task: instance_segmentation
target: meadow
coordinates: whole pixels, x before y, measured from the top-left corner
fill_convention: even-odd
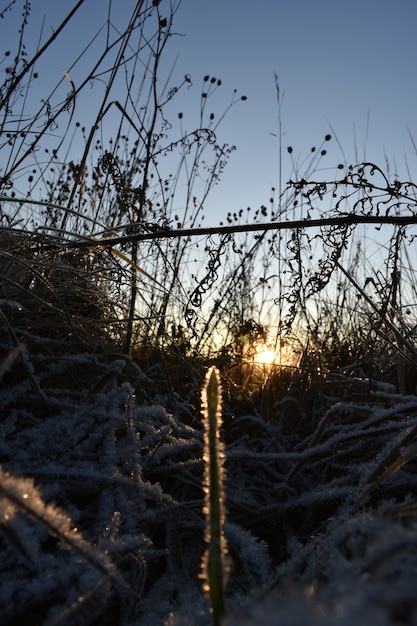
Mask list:
[[[205,226],[204,204],[235,149],[220,140],[222,120],[247,99],[234,91],[223,111],[212,113],[210,96],[226,88],[218,77],[203,75],[197,100],[199,125],[188,131],[182,113],[173,114],[172,101],[193,82],[187,74],[180,85],[159,79],[159,64],[172,33],[172,20],[160,12],[159,2],[137,2],[125,31],[103,34],[100,53],[78,52],[74,65],[84,77],[75,85],[72,66],[41,100],[32,95],[48,70],[48,56],[55,40],[70,27],[70,17],[30,53],[31,8],[28,2],[2,10],[2,19],[20,18],[15,50],[6,51],[0,69],[0,619],[3,625],[167,625],[244,624],[413,625],[417,623],[416,471],[417,403],[416,184],[398,179],[389,164],[336,162],[325,180],[319,174],[337,138],[328,133],[300,159],[289,145],[280,154],[292,163],[291,177],[271,190],[270,205],[229,212],[218,226]],[[77,119],[83,100],[100,83],[94,117],[83,125]],[[136,70],[145,65],[147,80]]]

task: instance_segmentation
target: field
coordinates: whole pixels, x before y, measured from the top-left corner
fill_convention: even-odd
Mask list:
[[[20,309],[4,304],[2,328],[1,509],[2,624],[211,623],[199,576],[201,556],[204,550],[203,435],[200,397],[207,361],[162,351],[126,357],[116,344],[98,338],[80,322],[80,302],[73,299],[61,315],[34,290]],[[365,370],[377,364],[344,348],[337,365],[319,364],[317,354],[305,357],[299,367],[284,367],[219,363],[223,385],[223,424],[221,436],[225,443],[227,476],[224,488],[227,514],[224,531],[228,546],[230,572],[226,589],[227,623],[340,623],[415,623],[415,444],[417,429],[417,398],[414,393],[415,369],[403,358],[383,376]],[[20,266],[21,255],[11,248],[14,264]],[[233,617],[240,606],[247,606],[243,617]],[[85,291],[84,297],[94,299],[94,292]],[[70,304],[78,309],[75,317]]]
[[[213,625],[415,625],[417,621],[417,463],[416,184],[399,180],[386,165],[337,163],[329,179],[319,179],[317,172],[335,138],[327,134],[285,185],[271,191],[270,206],[228,214],[223,225],[205,227],[204,203],[234,149],[218,141],[219,127],[205,108],[208,98],[221,87],[221,80],[205,75],[200,96],[200,127],[174,140],[168,135],[165,108],[190,81],[160,92],[156,71],[171,31],[158,12],[158,2],[138,2],[129,28],[104,48],[100,61],[78,86],[67,71],[63,78],[71,90],[61,102],[51,93],[37,111],[29,96],[49,46],[28,57],[22,42],[31,22],[26,2],[17,54],[2,73],[0,150],[3,157],[0,179],[0,618],[1,626]],[[127,48],[147,53],[150,82],[139,85],[144,108],[132,108],[130,99],[111,100],[121,70],[133,80],[136,55],[122,62]],[[72,115],[95,76],[106,76],[106,90],[90,126],[80,127]],[[209,367],[216,366],[221,387],[212,412],[206,377]],[[246,98],[235,93],[219,120]],[[106,135],[108,115],[119,122],[115,136]],[[70,148],[78,132],[84,149],[73,155]],[[204,554],[213,543],[215,557]]]

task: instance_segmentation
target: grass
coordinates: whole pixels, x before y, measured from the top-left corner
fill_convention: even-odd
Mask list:
[[[95,309],[98,320],[80,315],[83,290],[77,290],[78,299],[68,298],[64,307],[54,306],[49,323],[42,323],[60,284],[40,279],[34,291],[16,279],[36,266],[25,262],[8,265],[13,288],[19,292],[22,310],[3,306],[2,446],[2,576],[7,609],[3,623],[24,622],[35,612],[39,623],[69,623],[73,620],[107,623],[163,623],[173,611],[176,619],[208,624],[209,615],[199,591],[200,560],[204,551],[204,426],[199,414],[199,390],[203,386],[207,361],[169,346],[124,356],[122,342],[90,331],[106,314],[107,307]],[[365,349],[362,332],[362,351],[339,343],[330,326],[325,334],[315,334],[316,348],[305,351],[297,364],[284,369],[272,364],[269,375],[250,384],[234,373],[242,364],[242,354],[218,357],[223,383],[223,423],[221,435],[225,442],[227,517],[223,532],[228,544],[230,572],[226,588],[226,624],[255,589],[269,588],[274,598],[288,573],[300,586],[316,584],[318,599],[333,582],[325,550],[341,550],[338,577],[354,572],[358,561],[373,572],[363,602],[375,608],[374,589],[384,568],[400,559],[404,545],[411,549],[414,513],[415,443],[417,399],[413,392],[399,391],[398,363],[405,368],[405,385],[413,386],[398,352],[378,334]],[[357,534],[370,533],[377,526],[391,525],[396,541],[373,544],[379,555],[355,544]],[[67,520],[65,533],[76,532],[82,544],[72,543],[62,552],[59,526],[62,515]],[[383,595],[377,605],[388,617],[402,611],[402,595],[384,604]],[[324,569],[320,572],[306,566],[318,537],[321,542],[315,549]],[[259,596],[252,599],[247,613],[259,611]],[[28,276],[43,276],[41,262]],[[410,620],[414,610],[411,602],[405,620]],[[10,599],[17,593],[19,605]],[[50,586],[52,572],[57,584]],[[77,587],[69,583],[78,576]]]
[[[234,149],[218,140],[222,118],[245,98],[236,94],[213,119],[209,107],[222,92],[221,79],[204,75],[197,98],[198,128],[189,134],[183,114],[173,119],[168,109],[178,91],[193,93],[190,76],[177,86],[158,79],[158,61],[168,47],[173,25],[161,29],[158,3],[139,3],[126,29],[105,37],[98,65],[91,66],[83,55],[68,70],[86,68],[63,103],[56,100],[53,89],[39,110],[31,99],[35,71],[42,71],[48,46],[26,60],[21,43],[3,76],[2,97],[8,99],[1,124],[0,337],[0,601],[2,624],[196,624],[271,623],[271,615],[282,622],[414,624],[416,614],[415,495],[417,412],[415,275],[413,223],[389,223],[390,216],[414,217],[415,185],[392,179],[376,164],[336,164],[327,180],[314,180],[333,143],[329,134],[304,162],[288,151],[295,168],[287,185],[272,192],[270,205],[227,215],[228,230],[197,237],[164,235],[203,226],[205,201]],[[96,74],[106,77],[108,87],[90,126],[76,123],[77,106]],[[120,96],[119,70],[133,81],[138,63],[145,63],[151,81],[135,83],[143,108]],[[261,346],[277,352],[277,361],[267,366],[254,360]],[[386,220],[378,231],[363,225],[383,204]],[[207,564],[206,585],[213,611],[211,615],[200,579],[202,558]],[[77,135],[92,149],[74,156],[70,144]],[[117,114],[116,134],[108,136],[106,123]],[[50,127],[61,133],[53,147],[47,138]],[[121,65],[120,59],[126,49],[138,51]],[[293,228],[279,229],[280,222],[294,218]],[[30,28],[28,4],[21,30]],[[229,575],[223,578],[226,542]],[[218,463],[212,475],[207,473],[208,460]],[[22,135],[34,138],[31,147],[22,142]],[[139,243],[137,234],[153,236]],[[45,130],[33,135],[35,124]]]
[[[94,273],[81,272],[84,290],[71,278],[77,297],[60,300],[59,291],[64,270],[74,277],[78,268],[48,254],[27,262],[28,251],[20,246],[6,252],[3,289],[13,289],[13,299],[3,304],[2,331],[2,500],[2,579],[4,583],[4,623],[25,623],[34,613],[39,623],[145,623],[166,623],[172,613],[179,624],[188,619],[200,624],[210,620],[199,582],[200,561],[204,552],[204,498],[214,496],[214,487],[204,494],[204,425],[199,413],[200,396],[208,361],[173,344],[140,350],[128,357],[123,352],[123,338],[99,333],[110,307],[101,291],[96,309],[90,305],[97,288]],[[381,568],[400,567],[399,581],[409,572],[400,557],[404,548],[411,550],[414,518],[415,441],[417,398],[412,390],[414,370],[395,348],[396,333],[387,339],[376,327],[379,317],[350,334],[355,319],[350,318],[346,333],[351,343],[340,343],[341,323],[335,329],[330,323],[335,310],[347,324],[340,310],[329,305],[328,326],[323,317],[297,363],[286,369],[273,364],[265,377],[250,379],[236,371],[245,365],[243,353],[218,354],[218,364],[223,382],[223,425],[220,432],[225,444],[226,480],[227,517],[221,537],[228,542],[230,572],[225,590],[227,623],[251,597],[246,615],[258,613],[261,596],[252,597],[253,590],[269,587],[268,598],[279,594],[287,571],[300,593],[304,585],[317,585],[317,602],[339,575],[342,582],[356,571],[357,563],[373,572],[361,596],[364,607],[375,607],[375,585],[380,585]],[[376,604],[389,618],[402,611],[410,624],[414,603],[403,609],[401,594],[386,603],[382,594]],[[360,548],[355,537],[373,533],[374,525],[385,538],[390,523],[396,541],[374,540]],[[326,550],[336,553],[340,562],[331,576]],[[324,569],[307,567],[313,548]],[[82,543],[67,543],[61,533],[75,533]],[[61,280],[54,282],[50,269],[59,267]],[[261,329],[246,325],[246,336]],[[55,527],[65,517],[65,531]],[[279,612],[290,605],[281,598]]]
[[[214,626],[220,625],[225,611],[224,590],[227,573],[227,549],[224,531],[225,517],[225,507],[224,466],[225,456],[220,434],[220,430],[222,421],[221,410],[222,405],[220,375],[216,367],[211,367],[207,373],[202,392],[202,406],[204,430],[204,446],[203,459],[205,464],[204,477],[204,486],[206,493],[205,513],[206,523],[205,540],[207,544],[207,549],[202,561],[202,578],[204,582],[204,589],[209,596]]]

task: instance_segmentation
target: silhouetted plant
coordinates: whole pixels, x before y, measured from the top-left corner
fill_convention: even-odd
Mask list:
[[[162,2],[137,2],[124,29],[115,30],[109,19],[99,56],[91,62],[83,52],[34,109],[30,95],[55,39],[83,4],[79,2],[46,44],[31,52],[25,46],[31,6],[24,1],[15,54],[5,54],[2,88],[0,280],[0,559],[2,620],[7,624],[29,621],[46,624],[206,623],[210,617],[199,582],[202,552],[206,549],[205,582],[217,623],[228,603],[227,623],[234,623],[234,609],[250,601],[250,616],[257,586],[279,596],[272,618],[301,610],[300,623],[315,623],[358,614],[365,622],[415,623],[415,492],[417,421],[416,376],[416,282],[413,262],[416,188],[372,164],[337,164],[326,178],[316,173],[329,159],[330,133],[303,158],[289,145],[290,181],[271,190],[269,202],[255,209],[228,207],[222,226],[204,227],[204,204],[234,148],[217,140],[222,118],[241,100],[236,91],[222,113],[210,105],[222,86],[218,77],[203,76],[194,131],[185,131],[186,114],[172,111],[180,91],[192,94],[192,77],[159,81],[178,3],[172,3],[168,15]],[[82,125],[75,119],[87,87],[106,83],[93,116]],[[284,362],[262,365],[262,376],[254,376],[256,347],[261,344],[274,349]],[[295,601],[281,585],[284,579],[295,585]],[[226,539],[231,566],[225,586]],[[198,409],[202,384],[204,413],[202,420]],[[220,371],[224,390],[220,416]],[[279,108],[283,95],[276,80]]]

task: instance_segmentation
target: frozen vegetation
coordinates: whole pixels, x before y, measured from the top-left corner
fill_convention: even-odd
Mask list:
[[[234,148],[218,135],[223,119],[248,98],[235,88],[222,106],[222,78],[176,73],[168,43],[179,30],[174,18],[181,1],[137,0],[123,25],[119,2],[107,1],[104,20],[84,41],[71,20],[83,3],[78,1],[60,24],[41,19],[39,5],[25,1],[8,2],[0,12],[5,32],[15,32],[0,69],[0,626],[208,626],[216,623],[201,576],[203,554],[227,545],[224,626],[417,626],[417,399],[416,236],[416,186],[369,162],[351,165],[342,154],[329,164],[330,133],[303,158],[288,145],[290,179],[267,192],[268,208],[227,207],[222,225],[205,227],[205,205],[210,190],[217,185]],[[219,368],[223,388],[222,427],[211,442],[226,470],[217,497],[209,483],[207,443],[201,409],[201,391],[209,365]],[[257,350],[271,343],[300,357],[268,371],[252,363]],[[65,73],[56,79],[56,43],[66,29],[71,46],[63,44]],[[275,76],[279,121],[279,177],[283,152],[281,125],[282,92]],[[216,504],[220,530],[208,522],[208,509]],[[216,585],[214,567],[204,583]]]
[[[64,354],[53,339],[29,343],[17,356],[9,345],[10,363],[5,363],[1,391],[0,451],[1,467],[0,605],[2,626],[85,624],[211,624],[211,620],[198,576],[204,547],[202,431],[198,385],[205,371],[194,371],[195,389],[183,384],[184,396],[174,391],[163,393],[164,368],[156,363],[147,371],[125,357],[91,352]],[[247,402],[233,396],[233,387],[225,385],[223,437],[226,445],[227,484],[226,488],[227,520],[225,528],[231,566],[226,592],[227,614],[224,624],[379,624],[416,624],[417,547],[415,489],[416,475],[417,396],[398,394],[390,384],[340,376],[327,379],[293,376],[288,391],[277,393],[265,419],[255,393]]]

